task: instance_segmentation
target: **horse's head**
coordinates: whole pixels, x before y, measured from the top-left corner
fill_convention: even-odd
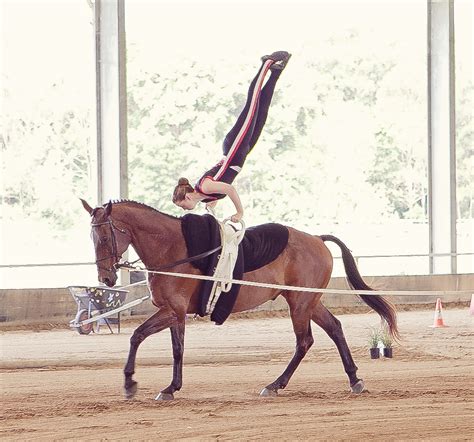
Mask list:
[[[85,209],[91,216],[91,235],[94,245],[97,269],[98,269],[98,280],[110,287],[114,286],[117,280],[117,266],[123,254],[127,249],[131,242],[131,236],[129,231],[125,228],[120,226],[119,222],[114,221],[111,215],[113,206],[111,202],[105,205],[92,209],[87,202],[81,199],[83,205]]]

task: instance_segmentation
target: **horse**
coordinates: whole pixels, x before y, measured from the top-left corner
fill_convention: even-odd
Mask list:
[[[170,263],[186,261],[187,249],[181,226],[181,219],[161,212],[145,204],[128,200],[112,201],[93,209],[86,201],[81,199],[83,206],[91,217],[91,236],[93,241],[99,281],[112,288],[117,282],[117,269],[123,253],[132,245],[147,270],[161,268]],[[264,396],[277,396],[280,389],[284,389],[295,371],[314,342],[311,327],[311,320],[322,328],[336,345],[348,378],[351,392],[357,394],[364,390],[364,381],[357,377],[357,369],[346,341],[340,321],[321,303],[321,293],[302,293],[297,291],[242,286],[231,313],[253,309],[269,300],[274,300],[280,295],[286,300],[296,339],[296,349],[287,367],[277,379],[264,387],[260,394]],[[124,370],[124,382],[125,398],[130,399],[136,395],[138,384],[133,378],[137,351],[141,343],[149,336],[169,328],[171,332],[173,356],[173,374],[171,384],[158,394],[157,400],[174,400],[174,393],[182,388],[182,376],[186,315],[198,312],[199,280],[147,273],[147,282],[153,304],[158,310],[136,328],[131,337],[128,357]],[[288,242],[285,248],[275,260],[261,268],[244,274],[244,280],[291,286],[326,288],[332,275],[333,257],[324,241],[332,241],[340,247],[348,283],[354,290],[373,290],[362,279],[350,250],[341,240],[331,235],[315,236],[287,226],[289,233]],[[369,295],[363,294],[359,297],[386,322],[390,333],[395,339],[399,336],[395,306],[379,295]],[[203,275],[198,269],[187,262],[180,266],[181,271],[190,275]]]

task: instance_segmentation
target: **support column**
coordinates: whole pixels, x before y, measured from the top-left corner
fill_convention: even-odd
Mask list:
[[[127,105],[126,74],[126,54],[124,0],[95,0],[95,26],[97,121],[97,153],[98,175],[98,203],[103,204],[110,200],[127,198],[128,194],[127,147]],[[121,270],[120,275],[120,284],[124,285],[130,282],[129,272]],[[128,255],[126,251],[122,258],[127,259]]]
[[[455,254],[457,249],[456,244],[456,168],[455,145],[455,69],[454,46],[454,9],[453,0],[428,0],[428,101],[429,199],[430,245],[430,274],[457,273],[456,256],[435,256],[439,254]]]
[[[97,104],[97,135],[98,157],[98,200],[99,204],[105,203],[112,199],[126,198],[128,193],[127,152],[127,111],[126,88],[126,61],[124,0],[95,0],[96,66]]]

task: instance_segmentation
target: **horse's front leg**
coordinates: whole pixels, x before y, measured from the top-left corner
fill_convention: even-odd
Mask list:
[[[166,388],[162,390],[156,398],[156,400],[170,400],[174,399],[174,392],[180,390],[182,386],[183,355],[184,351],[185,322],[185,320],[176,323],[170,327],[173,353],[173,376],[171,384]]]
[[[177,321],[177,317],[175,313],[169,310],[160,310],[149,318],[135,330],[130,340],[130,346],[129,353],[126,365],[124,369],[125,381],[125,395],[128,400],[135,396],[137,389],[137,382],[133,380],[137,350],[141,343],[149,336],[174,325]]]

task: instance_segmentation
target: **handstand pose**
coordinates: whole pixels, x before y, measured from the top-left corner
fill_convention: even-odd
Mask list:
[[[241,169],[248,154],[256,144],[265,123],[276,83],[291,56],[287,51],[277,51],[270,55],[263,56],[261,66],[256,76],[250,84],[246,103],[234,126],[226,136],[223,145],[224,158],[211,169],[203,174],[193,189],[187,178],[180,178],[173,194],[173,202],[184,209],[192,211],[198,202],[205,202],[207,206],[214,207],[218,200],[228,195],[234,204],[237,212],[231,218],[232,222],[237,222],[243,217],[243,208],[238,194],[231,184]],[[271,75],[262,88],[265,77],[270,69]]]

